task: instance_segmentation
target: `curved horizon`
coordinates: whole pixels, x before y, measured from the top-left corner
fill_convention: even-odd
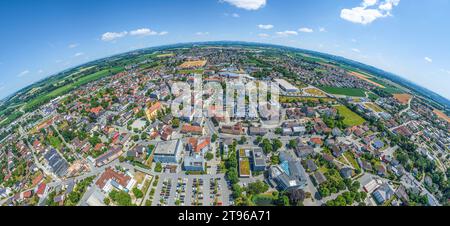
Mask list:
[[[44,81],[55,76],[57,76],[66,71],[82,67],[87,64],[122,55],[132,53],[138,51],[149,50],[153,48],[165,48],[169,49],[173,46],[180,45],[191,45],[200,44],[211,45],[223,43],[234,43],[236,44],[241,43],[257,45],[261,45],[286,48],[289,48],[297,50],[313,52],[321,54],[325,54],[333,57],[337,57],[369,66],[393,75],[413,84],[441,97],[450,102],[450,99],[415,82],[408,79],[407,77],[393,73],[381,68],[353,59],[348,58],[346,57],[325,52],[321,52],[316,50],[300,48],[293,46],[284,45],[267,43],[261,42],[254,42],[230,40],[221,40],[213,41],[207,40],[209,41],[187,42],[183,42],[168,44],[152,46],[145,47],[119,53],[102,57],[85,62],[75,66],[66,68],[56,73],[46,76],[39,80],[21,88],[9,94],[4,97],[2,97],[1,101],[4,101],[13,96],[21,91],[25,90],[31,86]],[[419,90],[413,90],[417,92]],[[375,75],[378,77],[380,75]]]

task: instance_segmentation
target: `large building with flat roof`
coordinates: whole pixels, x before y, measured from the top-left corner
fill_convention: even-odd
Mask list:
[[[154,160],[155,162],[166,163],[179,163],[181,157],[180,157],[183,147],[182,141],[180,140],[171,140],[173,141],[160,142],[156,147],[154,153]]]
[[[283,79],[274,79],[275,82],[279,84],[280,88],[284,91],[290,93],[296,93],[300,91],[299,89],[290,83]]]
[[[256,148],[258,149],[254,149],[252,153],[252,160],[253,170],[256,171],[264,171],[266,167],[266,158],[261,148]]]

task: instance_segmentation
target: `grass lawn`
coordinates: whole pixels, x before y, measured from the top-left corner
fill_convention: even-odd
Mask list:
[[[379,98],[380,98],[377,94],[370,92],[369,91],[368,96],[370,99],[375,101],[376,100]]]
[[[336,107],[340,115],[344,117],[344,124],[349,127],[360,125],[364,123],[365,121],[364,119],[346,107],[341,105],[341,106]]]
[[[250,175],[250,163],[248,159],[241,159],[239,162],[239,172],[240,176],[246,176]]]
[[[275,198],[272,194],[258,194],[260,195],[255,195],[252,200],[255,205],[260,206],[274,206],[273,203],[273,202]]]
[[[328,93],[338,95],[342,95],[354,97],[365,97],[365,91],[364,89],[352,88],[343,88],[335,87],[321,86],[320,89]]]
[[[354,157],[353,153],[352,153],[348,151],[344,153],[344,155],[347,159],[352,165],[355,169],[359,169],[360,171],[360,169],[359,165]]]
[[[57,137],[51,136],[47,139],[49,139],[50,145],[58,149],[59,151],[62,147],[62,143],[61,145],[62,141]]]

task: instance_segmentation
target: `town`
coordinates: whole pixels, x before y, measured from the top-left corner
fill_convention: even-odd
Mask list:
[[[359,69],[300,51],[263,46],[194,45],[187,47],[170,47],[144,52],[138,51],[105,60],[96,65],[83,66],[51,85],[45,85],[20,94],[14,98],[27,100],[19,115],[12,120],[5,115],[1,117],[0,142],[0,205],[9,206],[271,206],[435,206],[448,205],[450,198],[448,178],[449,172],[450,119],[422,96],[393,82]],[[257,113],[260,107],[250,104],[251,92],[237,91],[234,96],[241,95],[246,105],[242,107],[226,106],[221,109],[205,100],[215,93],[206,83],[214,83],[225,89],[232,82],[255,83],[271,82],[281,89],[278,102],[268,101],[269,109],[280,109],[280,119],[274,124],[266,125],[268,118]],[[172,92],[175,83],[184,82],[194,87],[195,76],[202,78],[203,92],[186,96]],[[191,104],[201,106],[203,111],[176,117],[172,112],[181,112],[186,105],[172,110],[174,100],[189,98]],[[47,94],[42,87],[50,89]]]

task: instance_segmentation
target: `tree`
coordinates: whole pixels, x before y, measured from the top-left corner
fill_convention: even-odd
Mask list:
[[[228,170],[226,175],[227,175],[228,180],[232,183],[230,184],[237,184],[239,182],[238,173],[236,168],[231,168],[233,169]]]
[[[242,196],[242,188],[237,184],[233,184],[232,187],[233,192],[232,193],[233,198],[236,199]]]
[[[274,151],[278,151],[282,146],[283,148],[283,146],[282,142],[278,139],[273,139],[272,141],[273,149]]]
[[[143,198],[143,196],[144,196],[142,191],[136,187],[134,187],[132,191],[133,191],[134,196],[138,199]]]
[[[289,197],[283,194],[284,195],[279,195],[278,199],[276,200],[276,204],[279,206],[288,206],[290,205],[289,201]]]
[[[105,197],[103,201],[104,201],[104,204],[109,205],[110,205],[110,199],[107,197]]]
[[[131,198],[129,194],[123,191],[116,191],[114,190],[110,192],[109,197],[119,206],[132,206],[132,203]]]
[[[292,149],[296,148],[298,145],[298,144],[297,140],[293,139],[295,140],[290,140],[289,143],[289,147]]]
[[[214,155],[210,152],[208,152],[205,156],[206,160],[209,161],[213,159],[214,157]]]
[[[154,170],[154,171],[159,173],[162,172],[162,164],[159,162],[157,162],[155,167]]]
[[[306,197],[306,195],[304,191],[300,189],[293,189],[288,192],[289,200],[290,204],[296,206],[302,206],[304,201]]]
[[[218,135],[217,134],[213,134],[211,140],[213,143],[217,141],[218,137]]]
[[[244,136],[242,136],[239,142],[239,144],[243,145],[244,144],[247,142],[247,138]]]
[[[174,118],[172,121],[172,124],[173,128],[179,128],[180,124],[180,120],[178,118]]]
[[[269,153],[273,152],[273,146],[270,142],[269,139],[265,138],[265,140],[264,138],[261,145],[263,150],[265,154],[269,154]]]
[[[255,146],[256,145],[260,144],[263,138],[262,136],[257,136],[254,142]]]
[[[275,130],[275,134],[280,135],[282,134],[283,130],[282,128],[276,128]]]
[[[269,186],[265,183],[259,180],[253,183],[249,183],[247,189],[248,193],[255,195],[267,192],[269,188]]]

